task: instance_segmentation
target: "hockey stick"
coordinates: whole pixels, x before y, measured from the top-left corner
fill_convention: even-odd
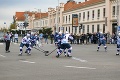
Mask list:
[[[49,53],[49,51],[45,51],[45,50],[39,47],[39,45],[37,45],[39,49],[40,49],[46,53]]]
[[[49,51],[43,51],[35,47],[33,47],[33,48],[46,54],[47,53],[49,53]]]
[[[54,52],[56,49],[59,49],[57,48],[54,49],[54,50],[47,54],[46,52],[45,55],[46,56],[47,56]]]

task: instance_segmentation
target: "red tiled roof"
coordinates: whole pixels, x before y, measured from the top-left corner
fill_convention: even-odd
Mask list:
[[[81,7],[85,7],[87,4],[87,6],[92,4],[97,3],[102,1],[106,1],[104,0],[90,0],[88,1],[87,1],[80,3],[77,4],[75,1],[66,3],[64,6],[64,11],[67,11],[76,9]]]
[[[27,12],[28,15],[31,16],[34,14],[35,14],[35,19],[39,19],[45,17],[49,16],[48,15],[48,13],[39,13],[31,12]],[[24,21],[25,19],[24,14],[26,13],[24,12],[16,12],[15,17],[16,15],[16,21]]]

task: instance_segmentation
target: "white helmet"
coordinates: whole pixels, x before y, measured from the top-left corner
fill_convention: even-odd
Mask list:
[[[118,33],[118,36],[120,36],[120,33]]]
[[[62,32],[59,32],[59,34],[62,34]]]
[[[68,34],[67,30],[66,33],[67,34]]]
[[[30,34],[27,34],[27,37],[30,37]]]
[[[103,34],[101,31],[100,34]]]

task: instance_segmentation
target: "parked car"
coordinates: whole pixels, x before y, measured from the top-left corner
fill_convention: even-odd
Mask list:
[[[0,32],[0,42],[4,42],[4,33],[2,32]]]

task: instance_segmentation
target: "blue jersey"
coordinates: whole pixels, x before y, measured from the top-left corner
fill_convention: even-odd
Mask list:
[[[120,37],[117,37],[117,44],[120,45]]]

